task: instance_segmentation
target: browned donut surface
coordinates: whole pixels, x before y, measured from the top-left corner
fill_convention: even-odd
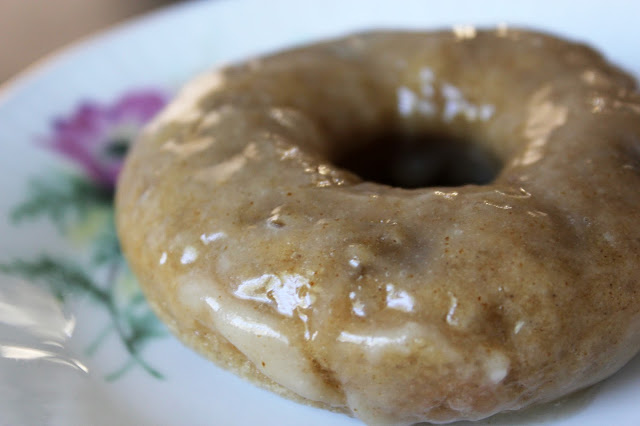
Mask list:
[[[153,308],[179,338],[219,364],[288,397],[354,415],[369,423],[400,424],[476,419],[558,397],[601,380],[621,368],[640,348],[640,99],[633,80],[589,48],[538,33],[513,30],[420,33],[386,32],[363,34],[279,53],[207,73],[193,80],[146,131],[129,156],[118,186],[117,221],[123,248]]]

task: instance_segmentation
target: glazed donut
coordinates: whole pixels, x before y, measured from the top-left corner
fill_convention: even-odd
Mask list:
[[[640,350],[640,100],[634,80],[587,47],[539,33],[508,29],[480,31],[468,28],[463,31],[366,33],[273,54],[204,74],[189,84],[144,132],[127,159],[117,190],[117,224],[124,251],[154,310],[181,340],[223,367],[289,398],[355,416],[370,424],[404,424],[475,419],[553,399],[600,381],[618,370]]]

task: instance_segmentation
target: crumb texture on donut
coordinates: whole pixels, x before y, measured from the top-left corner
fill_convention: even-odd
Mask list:
[[[587,47],[542,34],[501,28],[463,35],[448,31],[429,33],[388,32],[368,33],[286,51],[210,72],[189,83],[132,148],[117,188],[117,222],[123,249],[153,308],[179,338],[218,364],[292,399],[354,415],[371,424],[403,424],[477,419],[559,397],[611,375],[640,350],[640,100],[634,80]],[[433,149],[492,173],[472,172],[478,182],[397,186],[363,179],[348,163],[371,149],[370,143],[382,134],[398,135],[397,145],[423,134],[445,135],[441,142],[417,139],[417,149]],[[466,161],[452,140],[469,141]],[[421,156],[418,172],[426,170],[430,154]]]

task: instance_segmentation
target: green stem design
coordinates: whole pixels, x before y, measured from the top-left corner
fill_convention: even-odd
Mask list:
[[[138,355],[136,347],[135,336],[133,336],[126,338],[121,334],[120,336],[123,340],[125,346],[131,357],[129,361],[119,370],[106,376],[105,380],[114,380],[118,378],[130,368],[133,364],[137,364],[155,378],[163,380],[164,376],[159,371],[152,367]]]
[[[120,378],[127,372],[135,365],[135,362],[133,358],[130,358],[124,365],[117,370],[105,376],[105,380],[111,382],[118,380]]]
[[[92,342],[85,350],[85,354],[89,356],[94,356],[97,351],[99,347],[109,334],[114,330],[114,325],[112,321],[100,332]]]
[[[100,287],[78,266],[48,257],[44,255],[41,259],[30,262],[18,260],[10,264],[0,264],[0,272],[20,276],[32,282],[43,281],[47,283],[52,293],[62,301],[70,294],[85,294],[89,296],[105,309],[110,317],[110,324],[102,330],[85,351],[89,356],[95,354],[101,344],[111,331],[115,331],[124,346],[130,357],[127,363],[115,372],[107,375],[105,380],[114,380],[120,377],[136,364],[157,379],[164,379],[163,375],[141,358],[139,352],[145,342],[152,337],[160,335],[154,328],[144,323],[149,318],[143,317],[133,317],[132,310],[143,299],[134,297],[127,307],[119,311],[114,291],[116,281],[121,271],[124,262],[122,258],[113,260],[109,265],[104,287]]]
[[[120,316],[114,299],[114,293],[111,292],[106,305],[110,315],[116,331],[124,345],[127,351],[131,357],[129,362],[122,368],[116,372],[111,374],[106,377],[107,380],[114,380],[118,378],[130,368],[129,364],[135,362],[153,376],[159,379],[164,379],[164,376],[151,366],[139,356],[138,349],[139,346],[138,341],[140,337],[134,332],[128,336],[120,320]],[[107,276],[107,288],[113,288],[121,266],[121,261],[115,261],[110,265]]]

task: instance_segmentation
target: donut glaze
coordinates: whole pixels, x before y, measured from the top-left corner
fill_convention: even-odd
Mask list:
[[[633,79],[607,62],[591,48],[539,33],[515,30],[469,30],[426,33],[392,32],[367,33],[278,53],[206,73],[188,84],[171,104],[146,130],[128,157],[117,191],[117,223],[123,249],[154,310],[181,340],[221,366],[278,393],[302,402],[350,414],[372,424],[403,424],[478,419],[555,398],[590,385],[616,372],[640,350],[640,99]],[[490,183],[408,189],[367,181],[337,164],[350,152],[365,150],[375,136],[389,131],[402,135],[437,133],[465,140],[495,156],[502,166]]]

